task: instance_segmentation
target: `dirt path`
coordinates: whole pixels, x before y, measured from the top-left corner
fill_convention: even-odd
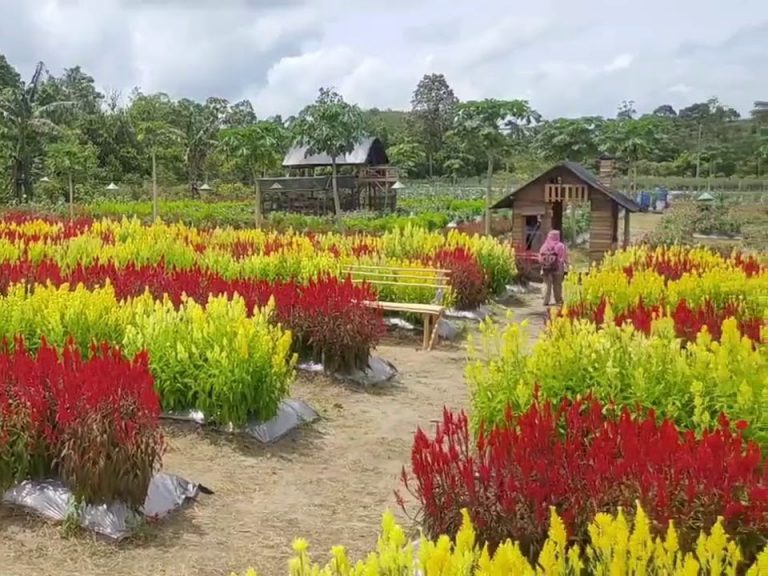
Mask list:
[[[135,540],[116,546],[85,535],[64,538],[59,528],[0,507],[0,573],[4,576],[52,575],[61,576],[87,575],[144,576],[228,575],[254,565],[262,576],[284,576],[292,539],[298,535],[309,539],[317,560],[325,560],[331,545],[344,544],[355,559],[374,547],[381,514],[386,508],[397,509],[392,492],[399,486],[399,470],[408,462],[412,438],[417,426],[432,428],[444,405],[453,408],[467,408],[468,397],[463,375],[466,353],[462,347],[444,347],[427,354],[410,345],[382,346],[376,353],[395,364],[401,372],[399,386],[383,391],[370,393],[339,385],[324,378],[299,377],[291,396],[305,399],[321,413],[324,420],[266,449],[254,443],[187,427],[169,428],[169,449],[164,462],[165,469],[201,483],[216,491]],[[533,330],[538,330],[540,314],[533,314]],[[521,318],[531,311],[527,308],[515,310]]]

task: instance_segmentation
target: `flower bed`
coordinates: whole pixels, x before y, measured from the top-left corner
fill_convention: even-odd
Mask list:
[[[564,314],[572,318],[587,318],[601,325],[606,321],[605,309],[610,307],[611,317],[618,325],[627,322],[648,334],[652,319],[666,316],[673,319],[678,336],[686,342],[693,341],[702,328],[706,327],[715,339],[719,339],[719,327],[727,317],[737,318],[742,334],[759,343],[762,339],[761,331],[768,327],[768,269],[758,256],[746,256],[736,253],[726,257],[713,251],[701,248],[687,248],[674,246],[652,249],[634,248],[608,256],[600,265],[585,275],[569,278],[566,287],[567,304]]]
[[[467,508],[481,540],[494,547],[508,539],[519,542],[523,553],[533,558],[540,554],[547,538],[546,522],[553,507],[563,519],[571,541],[584,546],[588,541],[590,520],[599,512],[632,508],[637,501],[648,514],[650,534],[661,535],[673,520],[683,547],[692,549],[700,532],[722,518],[723,526],[740,544],[750,559],[763,547],[768,529],[768,479],[764,471],[765,462],[757,444],[743,441],[740,432],[747,424],[739,421],[733,430],[723,417],[718,428],[699,436],[679,430],[670,420],[659,420],[654,413],[636,414],[589,399],[573,401],[563,400],[557,405],[536,402],[523,414],[508,411],[503,425],[471,436],[467,416],[446,412],[433,438],[418,429],[413,445],[410,474],[403,470],[404,485],[418,500],[423,529],[432,536],[457,534],[462,521],[462,509]]]
[[[247,314],[251,315],[274,300],[276,320],[292,332],[295,351],[302,357],[323,362],[330,371],[366,366],[372,349],[376,346],[384,330],[381,312],[362,304],[368,300],[375,300],[376,296],[370,287],[331,277],[322,277],[304,284],[293,281],[259,281],[243,279],[225,279],[209,271],[196,267],[188,269],[170,269],[163,264],[155,265],[118,267],[113,263],[78,266],[67,272],[51,261],[0,263],[0,294],[4,294],[12,284],[22,283],[30,289],[39,284],[66,285],[73,287],[82,285],[90,289],[111,285],[117,298],[122,301],[140,296],[147,290],[158,302],[167,296],[178,309],[185,297],[202,305],[206,304],[210,296],[232,297],[236,294],[244,299]]]
[[[106,342],[121,346],[127,354],[149,351],[149,363],[164,410],[199,409],[215,422],[241,424],[250,416],[265,421],[274,416],[280,402],[287,394],[295,360],[291,352],[292,344],[291,334],[271,321],[272,309],[268,307],[251,314],[242,297],[212,297],[203,305],[184,297],[177,307],[167,298],[157,302],[149,293],[120,302],[111,286],[89,290],[82,286],[72,289],[65,283],[61,287],[39,285],[30,292],[22,285],[14,285],[0,301],[0,337],[14,338],[20,334],[31,346],[43,337],[58,347],[69,341],[81,351],[88,350],[93,342]]]
[[[674,324],[675,334],[685,343],[694,342],[699,334],[704,328],[718,342],[722,336],[721,327],[726,318],[737,318],[739,333],[756,343],[764,342],[768,337],[766,321],[761,317],[750,316],[743,312],[744,306],[736,302],[727,302],[720,308],[707,299],[698,306],[690,306],[685,299],[680,299],[673,308],[664,309],[660,304],[648,305],[641,299],[635,304],[615,314],[611,309],[607,298],[603,297],[597,306],[591,307],[582,303],[578,303],[561,311],[561,315],[574,319],[589,319],[600,327],[611,319],[617,327],[628,323],[638,330],[649,336],[654,320],[665,317],[671,318]]]
[[[154,389],[146,352],[138,352],[131,361],[109,343],[91,347],[89,357],[83,358],[73,341],[66,341],[61,353],[41,339],[35,354],[27,350],[22,339],[17,339],[12,347],[5,340],[0,349],[0,491],[28,478],[39,479],[55,475],[67,484],[79,500],[95,504],[122,501],[136,508],[143,504],[151,478],[160,465],[164,444],[159,422],[160,405]]]
[[[720,341],[716,342],[706,333],[701,333],[695,342],[681,348],[670,319],[657,320],[649,337],[630,326],[618,327],[611,324],[601,328],[588,321],[557,318],[550,323],[529,354],[526,345],[525,327],[515,323],[501,329],[488,321],[482,325],[480,338],[471,343],[467,377],[471,389],[473,422],[495,424],[504,422],[507,405],[517,412],[525,411],[531,405],[537,386],[541,399],[556,401],[566,397],[573,398],[590,392],[603,402],[614,402],[623,406],[653,408],[661,415],[672,418],[681,427],[702,430],[715,424],[719,415],[724,412],[734,419],[749,421],[748,436],[762,443],[768,442],[768,346],[758,346],[741,336],[735,318],[722,323]]]
[[[725,532],[721,523],[717,523],[700,536],[695,549],[681,548],[674,525],[670,525],[663,537],[651,535],[647,517],[642,508],[633,509],[635,518],[631,522],[623,512],[596,515],[589,528],[589,542],[585,548],[572,544],[560,516],[552,512],[549,521],[548,537],[538,557],[531,559],[524,556],[518,544],[508,540],[490,552],[479,537],[469,514],[464,512],[461,525],[454,538],[445,534],[431,540],[422,536],[416,546],[409,542],[404,531],[389,512],[384,514],[376,549],[354,565],[342,545],[332,548],[330,561],[324,568],[312,562],[307,541],[300,538],[293,542],[294,557],[289,561],[287,573],[293,576],[313,576],[317,574],[340,576],[394,574],[401,576],[447,576],[451,575],[516,576],[594,574],[618,576],[632,576],[642,574],[701,576],[724,576],[742,573],[748,576],[761,576],[768,573],[768,552],[762,552],[753,564],[744,561],[743,554]],[[256,570],[248,569],[243,576],[257,576]]]
[[[447,298],[474,304],[478,297],[476,278],[482,278],[484,292],[499,293],[515,276],[514,254],[511,249],[490,238],[468,236],[454,232],[446,235],[409,226],[379,235],[301,234],[226,229],[200,230],[177,224],[157,224],[144,226],[137,220],[65,223],[52,220],[15,217],[0,219],[0,262],[52,261],[65,271],[95,263],[112,264],[118,267],[165,264],[168,268],[183,269],[199,268],[227,279],[275,280],[305,282],[323,275],[342,276],[345,267],[353,264],[386,266],[403,265],[422,266],[436,263],[457,269],[457,278],[465,278],[468,265],[473,267],[473,282],[455,286]],[[387,299],[403,301],[408,286],[387,287]],[[420,298],[427,303],[435,295],[424,293]],[[468,287],[468,293],[455,293],[456,288]]]

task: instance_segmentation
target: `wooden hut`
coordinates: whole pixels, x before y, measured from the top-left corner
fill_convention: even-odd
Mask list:
[[[331,156],[324,154],[309,155],[306,147],[297,146],[288,151],[282,163],[289,175],[283,178],[261,178],[259,182],[262,200],[263,212],[280,211],[320,215],[333,213],[332,178],[327,172],[332,166]],[[338,189],[343,211],[366,210],[378,212],[395,211],[397,204],[397,191],[394,185],[398,179],[397,170],[391,166],[381,139],[369,137],[362,140],[351,152],[336,159]],[[326,169],[321,177],[314,174],[318,168]]]
[[[547,233],[553,229],[563,231],[563,219],[567,206],[590,205],[591,221],[589,236],[589,251],[591,259],[599,260],[605,253],[628,245],[630,238],[630,213],[639,212],[641,207],[633,200],[611,186],[615,172],[615,164],[612,158],[601,157],[599,178],[582,165],[569,161],[558,164],[506,196],[494,205],[491,209],[513,209],[512,233],[515,244],[526,250],[538,251]],[[622,212],[624,221],[623,239],[619,239],[619,222]]]

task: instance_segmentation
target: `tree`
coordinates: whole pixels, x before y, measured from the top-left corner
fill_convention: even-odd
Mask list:
[[[18,201],[32,200],[34,196],[34,184],[33,173],[35,165],[45,155],[43,137],[55,133],[58,128],[47,116],[58,109],[71,106],[71,102],[53,101],[43,106],[39,100],[39,92],[45,67],[41,61],[28,84],[21,83],[17,88],[7,88],[0,95],[0,124],[5,135],[10,142],[11,169],[10,174],[12,182],[11,187]]]
[[[157,164],[158,151],[178,143],[184,138],[184,134],[178,130],[168,125],[158,121],[147,121],[136,126],[136,131],[139,141],[150,154],[151,162],[152,186],[153,220],[157,220],[158,214]]]
[[[225,119],[229,106],[227,101],[219,98],[209,98],[204,105],[187,99],[183,99],[176,103],[176,111],[175,120],[183,137],[185,148],[184,156],[187,169],[187,181],[193,194],[197,194],[197,186],[207,160],[216,145],[217,134]]]
[[[63,133],[62,137],[48,147],[47,164],[51,174],[67,179],[68,189],[68,200],[70,208],[70,217],[74,217],[74,187],[76,181],[86,182],[93,177],[93,174],[97,167],[97,151],[91,144],[82,142],[81,134],[70,130]]]
[[[752,118],[760,123],[768,122],[768,101],[755,101],[751,114]]]
[[[458,100],[443,74],[426,74],[418,84],[413,94],[412,101],[412,111],[416,124],[417,133],[424,145],[428,162],[429,176],[433,178],[433,166],[435,157],[442,147],[446,133],[450,130]]]
[[[415,174],[418,170],[426,161],[426,155],[422,146],[412,138],[406,138],[400,143],[390,147],[388,151],[388,155],[391,163],[398,168],[401,174],[406,177]]]
[[[572,160],[578,162],[587,162],[594,159],[598,156],[598,132],[604,123],[603,118],[588,117],[575,119],[563,118],[545,122],[540,128],[535,139],[535,147],[545,159],[557,162],[565,160]]]
[[[255,123],[257,121],[257,117],[254,111],[252,104],[249,100],[242,100],[230,106],[226,114],[223,124],[226,127],[240,127]]]
[[[489,235],[491,231],[492,180],[495,160],[500,157],[510,143],[508,135],[512,122],[525,125],[530,124],[537,114],[529,105],[527,101],[519,100],[507,100],[486,99],[481,101],[469,101],[458,105],[455,119],[456,133],[465,139],[475,142],[479,149],[483,150],[487,160],[487,181],[485,223],[485,232]]]
[[[663,117],[668,118],[672,118],[677,117],[677,113],[673,107],[669,104],[661,105],[654,109],[653,114],[655,116]]]
[[[0,92],[7,88],[16,90],[21,84],[21,77],[14,67],[9,63],[4,55],[0,53]]]
[[[662,131],[659,124],[660,118],[653,116],[645,116],[638,119],[615,120],[607,123],[601,137],[600,143],[606,151],[616,156],[628,164],[630,173],[632,177],[632,191],[636,189],[637,173],[637,163],[650,157],[651,153],[660,146]]]
[[[225,129],[222,133],[220,139],[220,146],[224,153],[249,174],[256,195],[256,223],[257,227],[261,225],[261,191],[258,184],[258,178],[279,165],[284,153],[287,141],[287,134],[285,128],[279,123],[267,120],[260,121],[244,126]]]
[[[332,165],[332,180],[334,204],[337,218],[341,219],[341,208],[337,180],[337,162],[340,157],[351,152],[364,136],[364,116],[359,107],[346,103],[338,93],[328,88],[321,88],[316,102],[304,108],[300,113],[293,128],[301,144],[307,147],[307,156],[324,153],[330,156]]]
[[[634,119],[637,113],[634,100],[625,100],[619,105],[616,118],[620,120]]]

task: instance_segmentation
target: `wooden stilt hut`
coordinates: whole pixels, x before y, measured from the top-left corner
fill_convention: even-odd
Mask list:
[[[632,199],[612,187],[616,164],[611,157],[600,157],[599,178],[581,164],[566,161],[551,168],[498,201],[491,209],[511,209],[513,213],[512,233],[515,244],[524,250],[537,251],[549,231],[553,229],[563,231],[564,218],[578,207],[588,207],[591,217],[589,235],[589,252],[591,260],[599,260],[606,253],[628,245],[630,240],[630,213],[640,212],[640,206]],[[624,223],[623,238],[619,238],[619,220],[623,217]]]

